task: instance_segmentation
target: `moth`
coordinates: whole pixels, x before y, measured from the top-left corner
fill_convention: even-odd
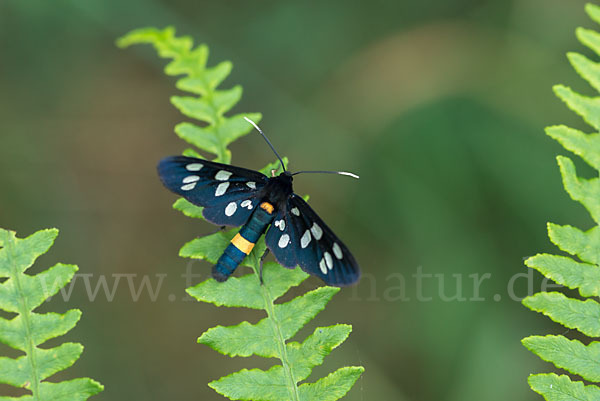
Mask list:
[[[360,270],[354,257],[344,244],[302,198],[293,192],[292,182],[295,175],[302,173],[333,173],[357,177],[353,173],[325,171],[301,171],[293,173],[286,170],[283,162],[266,136],[254,122],[246,118],[265,139],[281,163],[283,173],[269,177],[260,172],[244,168],[187,156],[170,156],[161,160],[157,168],[159,176],[165,187],[197,206],[203,206],[202,213],[206,220],[218,226],[243,226],[233,238],[212,270],[212,276],[219,282],[226,281],[251,250],[264,233],[267,248],[272,252],[278,263],[287,268],[294,268],[298,265],[306,272],[323,280],[327,285],[342,287],[358,282]]]

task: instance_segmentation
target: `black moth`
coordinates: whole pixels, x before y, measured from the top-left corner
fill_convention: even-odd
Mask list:
[[[158,174],[165,187],[196,205],[204,207],[202,214],[209,222],[222,226],[243,226],[228,246],[213,269],[212,274],[217,281],[225,281],[249,253],[262,234],[266,232],[265,239],[266,245],[280,264],[288,268],[293,268],[298,265],[306,272],[320,278],[328,285],[341,287],[355,283],[360,277],[359,266],[350,251],[304,200],[293,192],[292,184],[293,174],[285,170],[283,163],[266,137],[252,121],[247,120],[257,128],[280,160],[283,172],[270,178],[257,171],[186,156],[169,156],[158,163]],[[355,176],[349,173],[335,172],[341,174]]]

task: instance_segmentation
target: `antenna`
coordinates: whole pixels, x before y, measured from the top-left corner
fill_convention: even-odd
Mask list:
[[[276,151],[274,147],[266,136],[256,123],[247,117],[245,115],[243,118],[248,122],[253,125],[256,130],[260,133],[267,143],[279,160],[282,168],[285,173],[286,170],[284,164],[281,158],[277,152]]]
[[[335,174],[347,176],[357,179],[359,179],[359,176],[355,174],[349,172],[339,171],[300,171],[292,174],[293,175],[295,175],[303,173],[320,173]]]
[[[246,116],[242,117],[248,122],[253,125],[256,130],[260,133],[279,160],[282,168],[285,173],[286,171],[284,164],[281,158],[270,141],[269,140],[257,124]],[[290,175],[295,175],[305,173],[318,173],[335,174],[347,176],[357,179],[359,179],[358,175],[349,172],[339,171],[299,171]]]

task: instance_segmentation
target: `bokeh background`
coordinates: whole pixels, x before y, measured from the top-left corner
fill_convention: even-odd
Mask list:
[[[247,310],[226,310],[184,299],[186,268],[198,275],[192,284],[206,278],[211,266],[178,258],[178,249],[186,240],[215,230],[210,224],[189,219],[170,208],[175,197],[160,186],[154,166],[161,157],[181,152],[186,145],[172,133],[174,125],[184,119],[168,102],[175,93],[174,78],[162,74],[164,63],[149,46],[118,50],[114,39],[136,27],[174,25],[179,32],[211,47],[210,65],[230,59],[235,68],[222,87],[242,84],[245,93],[235,112],[263,112],[262,126],[280,152],[290,158],[292,169],[343,169],[360,173],[361,181],[312,174],[295,179],[296,192],[311,194],[311,204],[353,250],[365,275],[358,287],[341,291],[326,310],[299,335],[301,339],[319,325],[346,322],[355,326],[351,337],[315,370],[313,379],[344,365],[364,364],[366,371],[346,400],[538,400],[525,381],[529,373],[553,370],[520,345],[520,339],[531,334],[565,332],[544,317],[527,310],[515,299],[540,288],[540,276],[528,276],[522,258],[543,251],[555,251],[545,236],[547,220],[587,228],[592,224],[584,209],[570,200],[563,190],[554,156],[567,153],[543,133],[543,127],[560,122],[589,130],[552,95],[551,86],[559,81],[591,95],[591,89],[571,70],[564,53],[573,50],[589,54],[574,38],[575,26],[593,27],[579,0],[459,0],[407,2],[381,1],[279,2],[127,0],[1,0],[0,13],[0,225],[24,236],[44,227],[57,227],[62,231],[52,251],[38,260],[37,271],[59,261],[77,263],[94,288],[103,274],[112,290],[116,274],[135,274],[136,289],[145,275],[154,287],[164,277],[156,301],[144,290],[136,302],[123,277],[110,301],[102,288],[92,301],[80,277],[68,302],[56,297],[43,309],[61,311],[77,306],[85,312],[77,328],[60,340],[82,341],[86,348],[81,360],[59,378],[90,376],[107,386],[96,400],[222,400],[205,383],[243,367],[267,367],[271,361],[227,358],[194,341],[207,327],[260,318]],[[258,169],[274,158],[260,137],[252,133],[233,144],[233,163]],[[477,295],[473,290],[473,278],[485,278]],[[418,285],[414,273],[432,274]],[[458,279],[464,300],[456,299]],[[310,280],[302,290],[319,283]],[[590,172],[577,161],[584,175]]]

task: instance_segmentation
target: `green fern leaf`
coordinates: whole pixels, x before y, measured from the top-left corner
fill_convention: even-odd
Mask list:
[[[538,374],[536,375],[530,375],[528,381],[532,389],[543,396],[546,400],[557,401],[595,401],[600,399],[600,389],[595,386],[586,386],[581,382],[574,382],[570,380],[568,376],[564,375],[558,376],[554,374]]]
[[[17,238],[14,232],[0,229],[0,278],[7,279],[0,284],[0,309],[17,315],[11,319],[0,318],[0,342],[25,354],[16,358],[0,357],[0,382],[16,387],[21,387],[30,391],[31,395],[18,398],[0,397],[0,401],[7,400],[85,400],[103,390],[102,385],[86,377],[58,383],[44,381],[49,377],[73,365],[83,351],[83,347],[76,343],[65,343],[54,348],[39,348],[48,340],[63,335],[73,328],[81,317],[81,311],[73,309],[63,314],[53,313],[40,314],[33,311],[46,300],[54,295],[71,280],[78,268],[73,265],[58,264],[36,275],[29,275],[24,272],[32,266],[36,259],[51,247],[58,233],[56,229],[42,230],[24,239]]]
[[[586,162],[596,169],[600,169],[600,141],[600,135],[596,134],[585,134],[580,131],[562,125],[560,126],[551,126],[546,129],[547,134],[559,142],[568,150],[583,158]]]
[[[579,289],[580,294],[585,297],[600,295],[600,270],[597,265],[577,262],[569,257],[545,254],[539,254],[526,260],[526,265],[535,269],[547,277],[560,284],[572,289]]]
[[[580,202],[588,211],[598,225],[600,222],[600,187],[598,178],[586,179],[577,176],[574,163],[568,157],[558,156],[557,159],[560,170],[562,176],[565,189],[573,200]]]
[[[285,303],[275,303],[279,298],[306,279],[309,275],[299,269],[287,269],[275,263],[268,262],[263,265],[263,285],[260,280],[260,259],[267,248],[262,237],[242,263],[254,272],[241,277],[232,277],[222,284],[210,279],[187,289],[188,294],[200,301],[228,307],[243,307],[265,311],[265,317],[255,323],[245,321],[233,326],[218,326],[209,329],[200,336],[198,341],[225,355],[247,357],[253,355],[277,359],[281,362],[264,371],[259,369],[244,369],[211,382],[209,386],[219,393],[233,400],[304,400],[337,400],[346,394],[363,372],[363,367],[344,367],[312,383],[306,383],[314,367],[323,363],[324,357],[343,342],[351,332],[351,326],[340,324],[318,328],[301,343],[291,341],[298,331],[323,309],[339,288],[321,287],[303,294]],[[260,120],[260,114],[225,115],[240,99],[243,90],[238,86],[225,90],[216,89],[231,71],[232,63],[224,62],[207,69],[208,49],[204,44],[194,48],[189,37],[176,37],[172,28],[161,30],[146,28],[131,32],[116,42],[122,47],[137,43],[151,43],[162,57],[172,59],[164,71],[169,75],[184,75],[176,84],[178,89],[192,93],[198,96],[172,96],[171,101],[184,115],[202,122],[203,127],[186,122],[178,124],[174,129],[177,135],[200,150],[215,154],[219,161],[229,163],[232,155],[226,147],[240,137],[248,133],[253,127],[242,118],[246,116],[256,121]],[[222,231],[189,241],[180,249],[180,256],[216,263],[239,228]],[[189,217],[202,219],[202,208],[180,198],[172,207]],[[259,171],[266,175],[279,174],[282,170],[279,161],[269,164]],[[187,149],[185,155],[198,157],[198,153],[192,149]],[[287,168],[287,157],[283,161]]]
[[[600,262],[600,248],[593,245],[600,243],[600,229],[596,226],[586,232],[574,227],[566,225],[562,226],[552,223],[548,223],[548,231],[551,241],[563,251],[575,256],[579,256],[582,261],[598,265]]]
[[[218,306],[239,307],[243,307],[255,309],[264,309],[264,302],[263,293],[259,284],[258,278],[254,275],[246,275],[240,278],[232,277],[223,283],[219,283],[214,280],[207,280],[187,289],[188,294],[203,302],[212,303]],[[282,270],[278,264],[270,262],[265,262],[263,269],[263,277],[264,285],[274,299],[276,299],[285,294],[289,289],[302,283],[309,275],[298,269],[288,269]]]
[[[179,198],[173,205],[173,208],[181,212],[188,217],[195,218],[203,219],[202,211],[203,209],[202,207],[191,204],[190,202],[183,198]]]
[[[596,129],[600,129],[600,100],[596,98],[592,98],[578,94],[569,88],[563,85],[557,85],[553,88],[555,93],[555,94],[565,102],[569,108],[578,114],[589,124]]]
[[[578,375],[589,381],[597,382],[600,381],[600,342],[593,342],[586,346],[577,340],[570,340],[562,336],[552,336],[531,336],[523,339],[523,344],[530,350],[546,361],[553,362],[556,366]]]
[[[600,303],[590,299],[583,301],[566,297],[564,294],[556,292],[540,292],[524,299],[523,304],[532,310],[543,313],[554,321],[572,329],[576,329],[582,333],[591,337],[596,337],[600,336]]]
[[[343,342],[349,335],[352,329],[351,326],[343,324],[336,324],[336,325],[325,327],[319,327],[302,343],[292,342],[288,344],[288,352],[290,363],[294,368],[295,377],[299,380],[304,380],[310,375],[312,368],[323,363],[324,357]]]
[[[548,224],[548,234],[551,241],[570,256],[539,254],[527,259],[525,264],[559,284],[578,291],[581,297],[600,297],[600,237],[599,233],[600,215],[600,182],[598,178],[586,179],[578,176],[573,160],[564,156],[558,156],[557,160],[565,189],[572,199],[582,204],[597,225],[587,231],[566,225]],[[522,340],[524,346],[544,360],[552,363],[558,368],[563,369],[590,382],[600,383],[600,343],[594,342],[585,345],[579,341],[560,336],[530,336]],[[540,292],[524,299],[523,304],[532,310],[543,313],[554,321],[591,337],[600,337],[600,303],[593,299],[582,300],[568,297],[558,292]],[[538,374],[529,376],[529,383],[532,389],[549,401],[594,400],[600,399],[600,387],[593,385],[586,386],[581,382],[573,382],[569,377],[550,374]],[[595,169],[600,172],[600,133],[587,134],[565,125],[547,127],[546,133]],[[590,97],[584,96],[563,85],[558,85],[553,88],[557,96],[596,130],[600,130],[600,97]],[[575,69],[593,88],[600,91],[600,65],[577,53],[569,53],[568,58]],[[576,33],[580,41],[600,55],[600,33],[579,28]],[[600,8],[589,3],[585,9],[592,19],[600,24]]]
[[[301,401],[317,400],[322,401],[334,401],[344,396],[354,384],[365,369],[362,367],[343,367],[314,383],[306,383],[300,386],[299,391]]]

